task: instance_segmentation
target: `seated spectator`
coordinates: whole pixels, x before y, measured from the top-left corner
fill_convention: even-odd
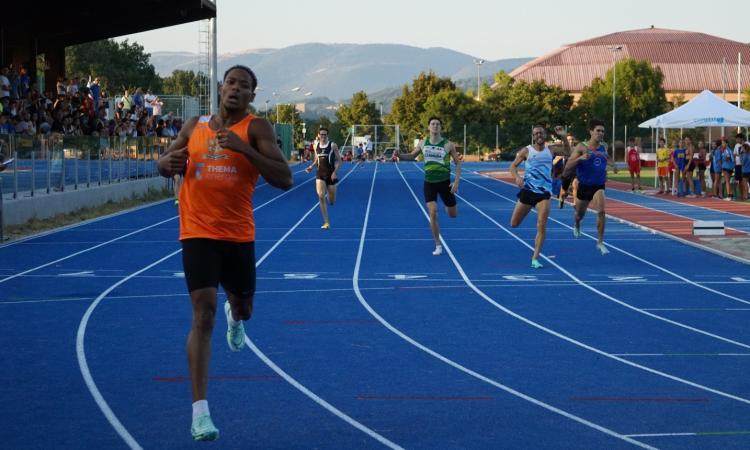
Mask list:
[[[0,115],[0,135],[4,135],[15,134],[15,127],[10,124],[11,115],[8,111],[3,111]]]

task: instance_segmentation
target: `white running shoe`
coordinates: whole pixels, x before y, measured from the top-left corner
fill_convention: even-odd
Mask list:
[[[219,430],[214,425],[209,414],[201,414],[193,419],[191,427],[191,435],[195,441],[215,441],[219,436]]]
[[[228,326],[227,333],[227,339],[228,345],[231,351],[236,352],[241,351],[245,344],[244,337],[245,339],[244,326],[241,320],[236,326],[232,326],[229,321],[231,317],[231,307],[228,301],[224,305],[225,313],[227,317]]]
[[[597,242],[596,247],[600,252],[603,255],[610,253],[609,251],[604,244],[605,243],[598,243]]]
[[[435,249],[432,253],[433,256],[439,256],[442,254],[443,250],[442,246],[441,245],[437,245]]]

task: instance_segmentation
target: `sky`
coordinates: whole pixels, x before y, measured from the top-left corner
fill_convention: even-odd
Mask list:
[[[277,0],[262,2],[246,0],[216,0],[218,15],[218,54],[261,48],[280,48],[309,42],[370,44],[379,43],[401,44],[424,48],[443,47],[488,60],[541,56],[563,45],[615,32],[651,27],[701,32],[750,44],[750,28],[744,18],[741,22],[732,22],[733,15],[748,16],[747,0],[723,0],[720,14],[705,3],[692,0],[632,0],[625,2],[578,0],[519,2],[506,3],[490,0],[464,0],[457,2],[430,0],[320,0],[312,2]],[[199,24],[198,22],[120,37],[141,43],[146,52],[169,51],[198,52]]]

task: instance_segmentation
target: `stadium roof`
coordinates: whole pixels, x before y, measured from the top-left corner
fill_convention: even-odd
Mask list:
[[[1,28],[5,39],[18,35],[32,35],[37,46],[45,46],[50,44],[67,46],[192,22],[217,16],[215,1],[207,0],[133,0],[111,3],[106,1],[77,0],[73,2],[61,2],[50,5],[46,3],[26,3],[22,1],[4,1],[2,8],[3,22]]]
[[[738,53],[742,54],[741,74],[743,87],[750,85],[750,45],[697,32],[651,28],[619,32],[567,45],[517,68],[509,74],[515,79],[530,81],[540,79],[551,85],[557,85],[571,92],[581,92],[596,77],[604,78],[607,71],[611,69],[615,60],[626,58],[649,61],[654,65],[660,67],[664,75],[664,89],[668,92],[699,92],[706,89],[721,93],[723,87],[728,92],[737,90]]]

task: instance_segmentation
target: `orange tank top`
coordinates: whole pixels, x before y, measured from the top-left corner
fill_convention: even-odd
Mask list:
[[[180,240],[195,238],[204,238],[237,242],[250,242],[255,240],[255,226],[253,212],[252,198],[259,174],[257,168],[241,153],[220,147],[216,141],[216,132],[209,127],[210,116],[201,116],[195,126],[188,140],[188,162],[183,184],[179,192]],[[229,128],[245,142],[249,144],[248,125],[256,117],[250,114]]]

